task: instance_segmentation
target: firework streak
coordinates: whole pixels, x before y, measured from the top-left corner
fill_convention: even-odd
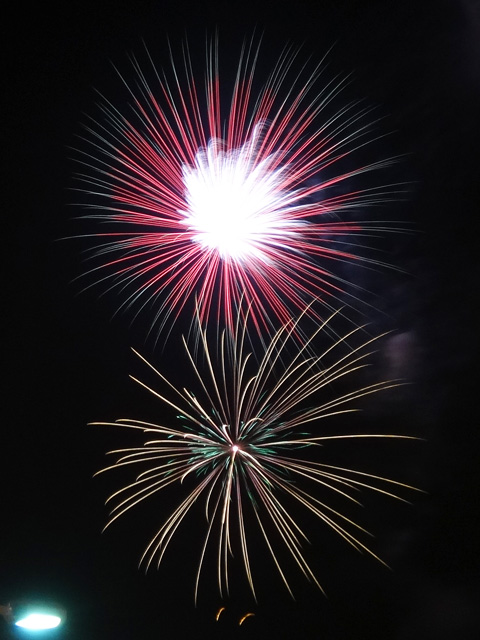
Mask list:
[[[89,146],[78,151],[83,169],[78,175],[93,218],[103,223],[105,231],[93,234],[97,241],[93,254],[98,263],[88,272],[97,283],[122,292],[121,309],[131,307],[138,313],[145,307],[153,308],[151,327],[171,326],[187,304],[192,312],[197,298],[202,326],[210,320],[232,329],[237,314],[242,312],[241,298],[247,299],[253,331],[268,336],[303,310],[313,298],[320,298],[328,312],[342,306],[361,307],[362,289],[345,274],[345,263],[355,261],[371,267],[381,263],[371,258],[361,239],[389,229],[383,222],[361,221],[363,208],[391,199],[395,185],[367,186],[364,175],[392,163],[392,158],[355,166],[355,158],[373,139],[369,110],[351,102],[338,106],[347,82],[345,78],[324,79],[325,65],[299,64],[297,51],[287,47],[263,82],[258,67],[259,46],[253,40],[242,49],[235,77],[231,84],[220,75],[217,41],[207,45],[206,66],[198,76],[186,44],[179,65],[172,54],[170,70],[160,73],[150,61],[153,81],[148,80],[137,59],[132,59],[136,80],[133,84],[120,76],[130,95],[130,107],[119,109],[102,97],[101,116],[89,122],[83,139]]]
[[[301,548],[308,540],[297,519],[297,513],[304,509],[312,513],[357,550],[366,552],[379,559],[360,539],[367,531],[324,501],[330,495],[357,503],[360,490],[369,490],[402,500],[398,493],[414,488],[390,479],[318,461],[319,447],[334,440],[376,438],[404,438],[409,436],[364,434],[350,435],[319,435],[320,422],[329,417],[356,411],[350,405],[364,396],[395,386],[394,381],[376,383],[346,392],[329,400],[321,399],[332,395],[331,387],[365,366],[374,338],[354,348],[346,348],[345,341],[360,335],[357,328],[314,358],[311,354],[311,343],[325,327],[321,326],[291,357],[286,347],[296,333],[296,322],[284,324],[273,338],[260,359],[256,360],[247,349],[245,324],[238,323],[232,332],[224,331],[214,352],[210,350],[206,331],[199,329],[202,349],[191,350],[184,341],[187,355],[196,379],[196,392],[178,388],[142,358],[161,380],[164,391],[160,392],[136,380],[165,404],[178,411],[178,427],[126,419],[107,424],[143,431],[147,439],[141,447],[111,451],[117,458],[115,463],[103,470],[138,467],[139,471],[133,482],[113,494],[109,500],[114,504],[109,524],[139,503],[170,488],[174,495],[184,494],[175,509],[166,517],[144,553],[142,561],[147,567],[156,562],[159,566],[173,536],[199,503],[204,505],[206,519],[203,538],[201,534],[201,521],[194,524],[198,534],[200,555],[195,590],[196,599],[207,548],[216,547],[219,589],[222,596],[228,592],[230,556],[236,551],[241,560],[251,591],[255,592],[250,550],[260,537],[264,542],[283,581],[291,593],[291,588],[277,549],[286,549],[302,573],[321,588]],[[199,360],[205,364],[205,370],[200,369]]]

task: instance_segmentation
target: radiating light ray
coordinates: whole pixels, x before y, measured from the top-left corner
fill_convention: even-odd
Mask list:
[[[178,427],[130,419],[96,423],[142,431],[147,436],[143,446],[112,451],[116,462],[102,470],[137,467],[139,471],[133,481],[114,493],[107,501],[113,504],[108,526],[135,506],[160,492],[171,489],[179,496],[178,505],[166,516],[144,552],[141,562],[148,569],[154,562],[159,567],[173,536],[189,517],[194,506],[203,502],[206,517],[195,586],[196,600],[208,549],[216,547],[218,586],[222,597],[229,591],[231,557],[236,553],[241,560],[249,587],[256,598],[254,582],[255,567],[251,560],[251,544],[263,539],[281,578],[289,592],[293,594],[280,549],[286,550],[305,577],[322,589],[305,555],[304,546],[309,539],[300,522],[301,511],[310,512],[357,550],[366,553],[383,562],[360,538],[369,532],[350,517],[327,503],[329,494],[352,504],[360,504],[361,491],[370,490],[386,497],[406,501],[398,492],[416,489],[402,482],[357,470],[322,462],[319,447],[336,440],[380,438],[387,439],[413,439],[406,435],[363,434],[326,434],[323,419],[356,411],[351,404],[365,396],[392,387],[397,382],[388,381],[362,386],[331,399],[333,387],[366,365],[374,339],[365,341],[355,348],[346,348],[343,337],[313,357],[308,340],[298,354],[289,355],[288,344],[296,335],[296,321],[287,322],[276,334],[259,359],[250,358],[244,324],[239,319],[232,332],[223,331],[220,348],[211,351],[207,330],[198,328],[203,352],[192,350],[185,341],[187,358],[197,383],[195,392],[179,388],[137,353],[160,380],[163,392],[132,378],[178,414]],[[201,522],[194,529],[200,533]],[[359,329],[349,333],[360,335]]]
[[[239,624],[240,627],[245,621],[247,619],[255,616],[255,614],[251,612],[249,612],[247,613],[241,617],[238,624]]]
[[[362,308],[363,291],[358,283],[348,282],[341,264],[355,262],[374,268],[383,263],[361,245],[364,239],[394,229],[385,222],[364,220],[362,209],[384,203],[403,187],[399,185],[370,186],[367,175],[394,162],[390,157],[352,167],[356,153],[374,141],[370,109],[341,98],[348,78],[325,78],[326,64],[301,64],[294,47],[286,47],[269,75],[259,69],[260,44],[254,38],[243,46],[233,81],[220,70],[218,42],[209,42],[205,62],[199,74],[185,44],[179,65],[171,51],[170,70],[160,72],[149,57],[151,82],[137,60],[132,58],[134,81],[119,75],[131,99],[130,111],[124,111],[102,97],[101,116],[87,125],[84,140],[88,146],[77,151],[84,169],[79,174],[91,213],[85,216],[106,224],[106,231],[91,234],[98,242],[93,252],[97,263],[89,272],[95,283],[120,292],[123,298],[120,309],[132,308],[136,316],[148,307],[153,309],[152,329],[170,329],[183,308],[198,300],[202,327],[210,320],[232,328],[244,297],[251,306],[251,330],[268,337],[314,298],[320,298],[328,311],[341,305]]]

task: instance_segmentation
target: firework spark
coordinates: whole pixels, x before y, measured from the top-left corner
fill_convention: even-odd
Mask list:
[[[160,330],[174,321],[185,305],[199,299],[202,324],[211,319],[232,328],[243,297],[247,298],[255,331],[270,335],[317,297],[332,311],[338,301],[356,308],[362,289],[347,280],[341,262],[357,261],[373,266],[381,263],[366,257],[359,238],[386,231],[383,223],[358,222],[359,211],[366,206],[380,203],[392,197],[395,186],[353,187],[356,178],[392,163],[392,158],[351,167],[356,152],[373,141],[367,109],[350,102],[338,108],[347,78],[323,79],[325,65],[298,64],[298,52],[287,47],[259,91],[256,87],[262,75],[258,69],[259,46],[253,42],[243,47],[233,83],[221,77],[217,42],[209,44],[200,83],[186,44],[180,66],[176,64],[172,53],[170,72],[158,72],[150,60],[154,81],[150,82],[136,59],[132,60],[136,79],[135,86],[121,77],[131,97],[131,111],[123,112],[103,97],[101,118],[89,122],[84,138],[91,150],[79,151],[85,171],[79,174],[94,219],[107,224],[105,232],[94,234],[98,241],[93,253],[100,262],[90,272],[98,282],[123,293],[121,309],[154,307],[152,326]],[[358,248],[351,249],[352,237]]]
[[[345,340],[352,340],[358,329],[332,344],[318,356],[311,356],[310,342],[323,330],[322,325],[294,356],[289,356],[286,347],[297,329],[291,320],[276,333],[260,360],[256,361],[246,347],[246,327],[238,323],[232,333],[224,331],[216,354],[210,350],[206,331],[199,329],[204,353],[190,350],[184,339],[186,352],[197,382],[196,392],[178,388],[139,355],[159,377],[167,391],[161,393],[134,378],[137,382],[178,413],[178,427],[123,418],[109,424],[143,431],[148,437],[143,446],[112,451],[118,460],[103,471],[125,467],[140,467],[135,480],[108,498],[114,504],[108,526],[136,505],[169,488],[183,495],[177,507],[166,517],[144,552],[141,562],[148,568],[155,562],[159,566],[176,531],[192,513],[193,505],[204,504],[206,520],[204,533],[199,544],[200,557],[195,586],[195,600],[208,548],[215,549],[220,595],[228,594],[231,557],[237,551],[251,591],[255,594],[251,549],[261,538],[288,590],[292,593],[288,578],[280,558],[286,549],[304,576],[321,588],[307,560],[302,546],[309,541],[297,519],[297,511],[303,509],[312,513],[357,550],[366,552],[379,559],[360,539],[368,531],[326,503],[325,493],[358,503],[358,491],[367,489],[402,500],[395,492],[414,488],[393,480],[351,469],[322,463],[318,458],[318,447],[334,440],[354,438],[403,438],[409,436],[364,434],[356,435],[319,435],[319,422],[326,418],[355,411],[350,405],[362,397],[396,385],[394,381],[371,384],[325,401],[319,399],[321,392],[330,395],[331,386],[365,366],[374,338],[344,352]],[[194,530],[201,532],[198,521]],[[200,359],[207,368],[201,369]]]

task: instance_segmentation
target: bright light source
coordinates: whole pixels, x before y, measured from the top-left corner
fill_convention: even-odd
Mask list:
[[[251,137],[239,148],[226,150],[220,140],[211,140],[206,149],[201,149],[197,152],[193,166],[183,166],[182,170],[187,210],[179,212],[185,216],[184,223],[193,234],[193,239],[205,250],[215,250],[222,259],[231,259],[237,262],[245,262],[252,258],[268,263],[272,247],[286,242],[305,224],[295,218],[291,213],[293,195],[281,187],[286,168],[278,168],[275,153],[263,158],[261,140],[262,126],[257,124]]]
[[[14,623],[15,625],[30,630],[38,630],[51,629],[57,627],[61,622],[61,618],[56,615],[40,613],[31,613]]]

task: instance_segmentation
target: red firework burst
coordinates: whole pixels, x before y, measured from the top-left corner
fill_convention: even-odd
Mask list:
[[[160,329],[175,320],[184,306],[196,297],[202,325],[213,319],[231,327],[244,299],[250,309],[250,321],[260,334],[271,332],[317,297],[330,309],[335,301],[355,305],[358,293],[345,293],[352,284],[347,282],[340,263],[359,259],[370,264],[376,262],[351,249],[352,237],[383,230],[380,224],[357,222],[359,208],[386,200],[391,187],[353,188],[356,177],[389,164],[391,159],[349,168],[345,158],[372,141],[371,127],[364,122],[368,111],[354,102],[335,109],[346,78],[322,82],[323,65],[297,67],[298,52],[288,47],[257,91],[259,46],[253,42],[243,47],[232,84],[224,83],[219,70],[218,46],[215,40],[207,48],[204,84],[199,82],[187,45],[183,50],[182,63],[177,67],[172,54],[170,72],[158,72],[151,61],[155,84],[148,81],[137,60],[133,59],[135,86],[121,77],[132,100],[127,116],[104,98],[101,107],[103,116],[86,127],[90,150],[81,152],[86,171],[79,176],[87,186],[93,218],[110,224],[104,233],[94,234],[100,240],[94,251],[101,262],[90,271],[125,294],[120,308],[155,306],[153,325]]]

